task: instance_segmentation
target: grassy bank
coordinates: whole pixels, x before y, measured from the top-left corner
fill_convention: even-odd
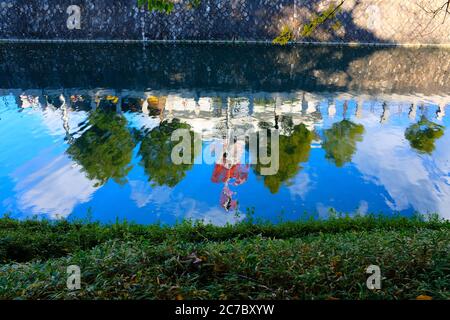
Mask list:
[[[118,224],[105,226],[95,223],[42,222],[32,221],[21,222],[10,219],[0,219],[0,298],[51,298],[99,298],[198,299],[202,298],[223,299],[368,299],[414,299],[422,294],[437,299],[450,299],[450,223],[435,219],[429,220],[367,216],[363,217],[332,219],[325,221],[290,222],[277,225],[244,223],[225,227],[186,223],[173,227]],[[66,267],[73,264],[80,266],[82,273],[82,289],[74,293],[66,289]],[[372,264],[380,266],[383,277],[381,290],[367,290],[365,269]]]

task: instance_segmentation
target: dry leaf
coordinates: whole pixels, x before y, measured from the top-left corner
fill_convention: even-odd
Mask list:
[[[416,300],[432,300],[432,297],[427,295],[420,295],[416,297]]]

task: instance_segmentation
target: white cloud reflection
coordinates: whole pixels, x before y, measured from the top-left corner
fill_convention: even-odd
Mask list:
[[[386,203],[392,210],[397,211],[412,209],[421,213],[438,213],[446,219],[450,219],[450,185],[449,181],[450,165],[450,148],[450,134],[445,134],[436,144],[436,149],[432,156],[422,155],[413,150],[404,136],[406,128],[394,126],[379,128],[378,120],[375,116],[366,118],[360,122],[365,126],[366,131],[363,142],[358,144],[357,151],[353,158],[353,162],[366,179],[378,185],[383,186],[393,201],[386,199]]]
[[[162,204],[169,202],[171,193],[171,188],[165,186],[155,187],[151,187],[149,182],[136,180],[129,181],[132,191],[130,197],[135,203],[138,208],[142,208],[146,206],[151,203]]]
[[[202,221],[207,224],[210,224],[218,226],[224,226],[227,224],[235,224],[245,219],[245,214],[241,213],[237,215],[233,212],[227,212],[222,208],[218,207],[214,207],[210,208],[205,211],[201,206],[195,205],[186,213],[185,218],[190,219],[196,221]],[[195,200],[190,199],[191,200],[195,202]]]
[[[17,182],[14,189],[18,207],[20,211],[30,213],[30,215],[44,215],[51,219],[64,218],[71,214],[76,205],[89,201],[96,190],[94,186],[95,181],[91,181],[80,171],[79,167],[66,156],[62,154],[50,160],[46,154],[42,154],[15,170],[12,174],[13,180]]]
[[[237,215],[233,212],[228,212],[220,207],[212,207],[206,203],[186,196],[179,192],[175,192],[174,189],[164,186],[151,187],[148,182],[136,180],[132,180],[130,183],[132,190],[130,197],[135,203],[138,208],[143,208],[149,205],[149,209],[159,213],[160,207],[163,207],[164,211],[173,215],[178,219],[183,220],[201,221],[207,224],[211,224],[219,226],[223,226],[227,224],[235,224],[241,221],[245,218],[244,214]]]
[[[292,180],[292,184],[287,187],[291,195],[291,197],[299,197],[303,200],[305,200],[307,194],[310,190],[312,187],[312,182],[310,177],[308,173],[303,172],[299,172]]]

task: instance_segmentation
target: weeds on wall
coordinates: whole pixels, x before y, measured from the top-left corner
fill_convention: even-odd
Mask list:
[[[334,22],[331,27],[334,31],[338,30],[341,26],[341,22],[336,19],[336,15],[340,12],[341,8],[345,1],[346,0],[342,0],[337,6],[332,4],[324,11],[319,14],[314,16],[308,24],[304,25],[300,36],[307,37],[311,36],[316,29],[321,25],[322,25],[328,21],[332,21]]]
[[[138,0],[138,5],[139,7],[146,6],[149,11],[163,12],[164,13],[169,14],[173,11],[174,5],[173,1],[167,0]]]
[[[279,35],[273,40],[273,44],[284,45],[288,44],[289,42],[289,41],[293,40],[293,33],[291,29],[287,26],[283,26],[282,30],[281,30]]]
[[[300,33],[301,37],[307,37],[311,36],[318,27],[324,24],[329,21],[333,22],[331,28],[336,31],[342,26],[341,22],[336,18],[337,14],[341,11],[341,8],[345,1],[346,0],[341,0],[341,2],[337,5],[332,4],[324,11],[314,16],[309,23],[304,25]],[[284,26],[277,37],[273,41],[274,44],[285,45],[294,39],[292,30],[288,26]]]
[[[154,12],[160,12],[164,13],[169,14],[173,11],[174,7],[174,3],[173,0],[138,0],[138,5],[139,7],[146,6],[149,11]],[[188,9],[194,9],[198,8],[201,4],[201,0],[189,0],[187,5]]]

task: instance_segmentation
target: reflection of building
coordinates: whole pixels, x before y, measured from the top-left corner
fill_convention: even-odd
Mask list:
[[[450,97],[436,96],[427,97],[415,96],[388,95],[384,94],[374,96],[368,95],[355,95],[350,93],[318,94],[303,92],[277,93],[255,92],[230,93],[220,92],[197,92],[181,90],[175,93],[161,91],[141,92],[126,90],[68,90],[54,91],[33,90],[22,92],[16,90],[22,108],[45,108],[62,109],[63,117],[66,122],[72,112],[94,110],[98,108],[128,113],[138,113],[145,117],[153,118],[157,121],[170,120],[176,118],[190,125],[195,132],[202,133],[205,140],[220,138],[230,129],[246,131],[250,129],[257,131],[261,128],[279,128],[283,135],[283,126],[279,126],[283,119],[289,118],[294,126],[303,123],[310,130],[322,122],[322,113],[327,114],[330,119],[341,115],[336,107],[338,101],[357,100],[356,109],[353,114],[358,118],[362,117],[365,101],[371,101],[371,112],[379,112],[380,122],[384,123],[389,121],[392,107],[398,106],[399,112],[407,112],[411,120],[416,118],[418,106],[431,105],[438,106],[435,114],[436,120],[442,120],[445,115],[445,107],[450,101]],[[344,116],[349,114],[346,109],[348,103],[344,103]],[[401,107],[410,104],[409,108]]]

